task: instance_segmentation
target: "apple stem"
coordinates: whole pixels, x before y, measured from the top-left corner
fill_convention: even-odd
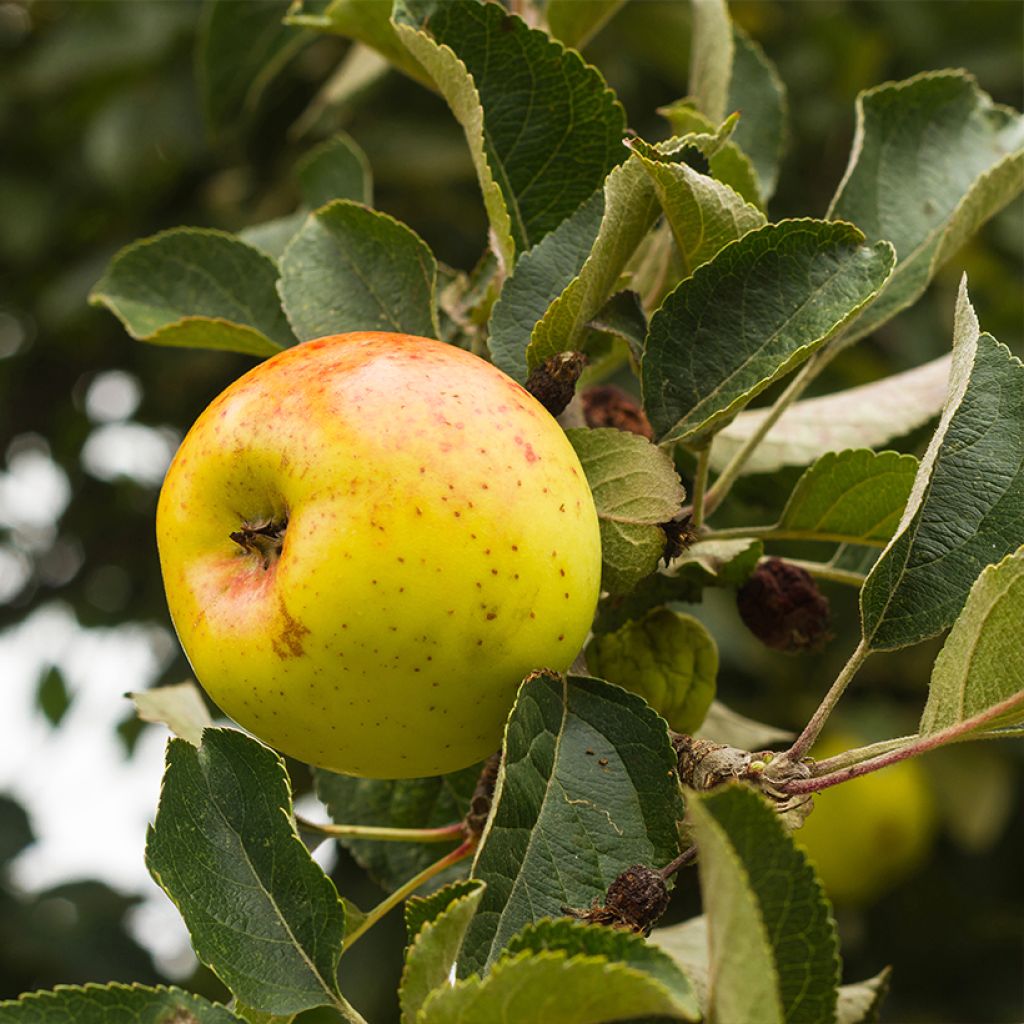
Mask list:
[[[674,859],[662,868],[659,873],[666,880],[683,867],[695,861],[697,856],[697,850],[696,846],[691,845],[684,850]]]
[[[465,825],[461,822],[446,826],[431,828],[402,828],[349,824],[327,824],[317,823],[296,815],[296,822],[301,830],[333,838],[349,838],[390,842],[406,842],[425,843],[453,841],[463,838],[465,834]]]
[[[382,918],[433,877],[470,856],[477,847],[477,837],[470,837],[449,853],[420,872],[389,895],[366,914],[357,927],[345,935],[343,953],[348,951],[359,938]]]

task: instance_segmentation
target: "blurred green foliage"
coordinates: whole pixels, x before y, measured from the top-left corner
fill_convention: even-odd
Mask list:
[[[159,469],[99,470],[82,455],[111,414],[89,389],[109,370],[126,372],[142,389],[129,423],[180,435],[215,394],[252,363],[245,356],[150,348],[130,340],[110,314],[87,306],[85,297],[118,247],[179,223],[237,229],[291,212],[298,203],[295,161],[340,128],[364,147],[374,171],[376,206],[410,224],[450,266],[471,269],[485,244],[486,224],[462,133],[439,98],[396,73],[366,68],[354,93],[335,75],[349,53],[345,41],[282,29],[275,71],[248,88],[232,77],[197,79],[192,56],[214,42],[201,4],[193,1],[3,0],[0,4],[0,259],[0,472],[14,472],[25,452],[44,455],[67,477],[71,501],[53,522],[0,522],[0,566],[14,582],[0,590],[0,631],[54,599],[70,604],[82,625],[112,625],[129,620],[167,623],[152,528]],[[857,91],[882,81],[947,66],[968,68],[997,101],[1022,106],[1024,7],[1016,0],[739,0],[732,13],[773,59],[789,89],[790,141],[770,216],[822,215],[847,163]],[[1021,1013],[1017,951],[1024,898],[1018,853],[1024,845],[1024,818],[1018,803],[994,842],[966,847],[947,829],[926,868],[882,902],[842,918],[848,979],[870,976],[891,961],[899,965],[886,1015],[893,1020],[1007,1021]],[[122,924],[131,900],[95,883],[80,882],[31,898],[15,892],[5,866],[32,838],[18,805],[0,802],[0,998],[59,982],[157,979],[156,969]],[[834,364],[818,389],[857,383],[920,363],[948,348],[956,282],[965,269],[982,326],[1022,352],[1021,246],[1024,206],[1019,200],[995,219],[939,276],[926,298]],[[744,631],[727,596],[714,593],[700,610],[723,651],[720,696],[743,713],[787,727],[800,726],[851,646],[857,610],[851,593],[831,592],[837,639],[824,653],[796,660],[765,651]],[[643,137],[664,137],[668,125],[654,112],[687,92],[689,5],[668,0],[627,3],[585,49],[622,98],[631,124]],[[849,699],[859,731],[873,739],[912,730],[936,647],[932,644],[871,661]],[[367,940],[342,969],[365,984],[351,996],[377,1020],[391,1019],[402,932],[398,925]],[[777,512],[798,473],[751,480],[736,490],[745,514]],[[41,708],[57,726],[69,700],[58,675],[39,680]],[[374,889],[343,859],[341,891],[369,905]],[[690,878],[674,900],[673,921],[696,912],[697,898]],[[204,86],[216,90],[216,133],[204,121]],[[165,682],[188,674],[180,655],[165,669]],[[127,721],[122,732],[129,749],[138,727]],[[1014,756],[1012,788],[1022,777],[1019,752]]]

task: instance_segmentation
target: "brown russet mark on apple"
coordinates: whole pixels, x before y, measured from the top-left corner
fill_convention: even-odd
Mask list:
[[[303,639],[310,633],[310,629],[296,619],[290,613],[282,600],[279,605],[284,627],[279,635],[271,641],[274,652],[280,659],[285,660],[291,657],[300,657],[305,653]]]

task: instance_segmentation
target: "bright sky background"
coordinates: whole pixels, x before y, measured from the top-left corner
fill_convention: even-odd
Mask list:
[[[130,921],[133,933],[172,978],[185,978],[195,966],[186,929],[176,909],[151,879],[144,864],[145,832],[157,809],[167,731],[161,727],[146,727],[129,759],[115,729],[132,709],[124,693],[148,688],[174,655],[176,640],[166,628],[132,622],[113,628],[82,629],[68,606],[54,601],[0,636],[0,793],[10,794],[28,810],[36,840],[12,865],[14,885],[27,892],[37,892],[68,881],[96,878],[120,892],[144,897]],[[66,475],[50,458],[46,440],[35,435],[21,435],[8,443],[0,474],[0,527],[6,528],[10,543],[0,542],[0,601],[16,595],[26,580],[31,553],[50,551],[58,537],[60,516],[73,498]],[[80,453],[85,470],[102,481],[127,477],[148,488],[158,486],[179,439],[175,432],[130,421],[142,394],[137,380],[119,370],[96,375],[84,396],[84,411],[94,426]],[[51,665],[60,669],[72,701],[58,728],[53,728],[36,704],[39,681]],[[82,565],[82,555],[70,543],[58,561],[61,572],[73,575]],[[322,808],[314,799],[301,812],[319,820],[327,820]],[[320,846],[317,859],[330,868],[334,843]]]

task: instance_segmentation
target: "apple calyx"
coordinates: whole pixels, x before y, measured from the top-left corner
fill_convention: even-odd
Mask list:
[[[282,549],[287,525],[287,517],[276,520],[269,517],[264,519],[243,523],[241,530],[229,534],[230,539],[239,545],[246,553],[258,556],[261,560],[263,569],[267,570],[278,558]]]

